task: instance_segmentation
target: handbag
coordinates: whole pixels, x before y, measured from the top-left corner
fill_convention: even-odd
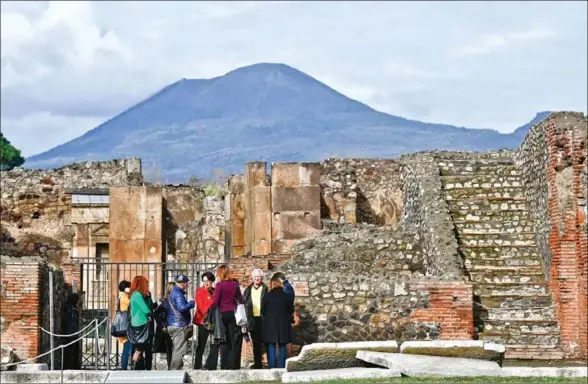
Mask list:
[[[244,304],[238,304],[235,310],[235,317],[237,325],[237,326],[242,327],[246,327],[247,325],[247,317],[246,310]]]
[[[186,341],[192,338],[193,336],[193,326],[191,323],[183,328],[184,332],[184,338]],[[168,300],[169,303],[171,307],[174,311],[177,317],[181,319],[181,316],[175,307],[172,300]]]
[[[127,335],[128,341],[132,344],[143,344],[147,343],[150,338],[150,331],[149,327],[150,321],[140,326],[135,326],[129,325]]]
[[[111,328],[111,335],[115,337],[123,337],[127,336],[127,333],[130,321],[130,316],[129,310],[125,311],[120,311],[120,296],[117,302],[117,307],[116,312]]]

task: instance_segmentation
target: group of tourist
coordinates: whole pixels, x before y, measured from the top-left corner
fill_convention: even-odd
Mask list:
[[[152,300],[147,279],[143,276],[136,276],[132,282],[122,281],[119,285],[119,299],[117,303],[117,314],[126,312],[130,320],[126,336],[119,336],[119,341],[123,346],[121,358],[121,369],[127,370],[130,363],[133,370],[152,370],[153,353],[166,353],[168,370],[182,370],[188,342],[193,336],[193,326],[197,325],[197,345],[194,360],[194,369],[216,370],[220,351],[220,368],[226,370],[240,369],[243,341],[251,344],[254,360],[253,369],[262,369],[263,349],[267,349],[268,368],[284,368],[292,335],[292,327],[297,324],[298,318],[294,311],[295,291],[282,272],[273,274],[268,287],[263,281],[263,270],[257,269],[252,270],[252,282],[242,294],[240,286],[227,265],[221,265],[214,274],[210,272],[202,274],[202,286],[195,291],[195,300],[188,301],[186,295],[190,279],[181,273],[167,287],[165,296],[156,303]],[[211,345],[203,366],[204,354],[207,343]],[[195,309],[195,315],[191,316],[191,309]]]

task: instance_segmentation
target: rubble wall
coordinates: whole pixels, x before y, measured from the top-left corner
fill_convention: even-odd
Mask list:
[[[444,280],[464,280],[463,263],[458,251],[457,243],[454,233],[453,221],[450,215],[449,208],[442,194],[441,187],[441,179],[438,167],[432,154],[421,153],[401,157],[402,167],[402,176],[404,196],[403,230],[414,231],[420,234],[424,254],[428,256],[424,259],[426,275],[434,276]]]
[[[400,169],[402,165],[395,159],[347,159],[331,158],[321,162],[321,176],[320,180],[321,192],[321,216],[341,224],[348,223],[366,223],[380,225],[394,225],[401,220],[403,208],[403,192]]]
[[[473,338],[472,291],[471,286],[461,281],[451,282],[425,277],[426,271],[425,257],[420,242],[420,235],[415,232],[392,231],[390,227],[380,228],[370,225],[346,225],[330,231],[325,231],[320,235],[297,243],[292,247],[293,257],[280,265],[277,269],[284,272],[297,290],[296,307],[301,316],[301,323],[296,332],[296,343],[357,341],[362,340],[396,340]]]
[[[138,185],[142,184],[141,165],[140,159],[123,159],[101,162],[82,162],[51,170],[33,170],[18,168],[8,171],[0,171],[1,198],[0,203],[0,224],[2,235],[2,253],[6,255],[39,255],[58,265],[70,263],[74,233],[72,225],[71,189],[104,189],[110,186],[119,186]],[[65,281],[71,282],[72,276],[68,274]]]

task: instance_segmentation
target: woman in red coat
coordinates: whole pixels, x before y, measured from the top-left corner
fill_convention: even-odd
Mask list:
[[[203,326],[206,315],[213,302],[214,289],[213,284],[215,280],[215,276],[210,272],[205,272],[202,276],[203,285],[196,292],[196,308],[193,323],[198,326],[198,335],[196,353],[194,364],[194,369],[202,369],[202,359],[209,336],[212,337],[212,333]],[[212,343],[210,349],[204,368],[206,370],[214,370],[217,368],[218,356],[218,346],[216,343]]]

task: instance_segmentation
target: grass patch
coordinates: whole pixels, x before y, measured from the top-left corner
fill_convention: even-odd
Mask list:
[[[401,377],[403,378],[351,380],[336,380],[316,382],[313,383],[328,384],[392,384],[448,384],[452,383],[463,384],[557,384],[586,384],[586,378],[552,378],[530,377],[526,378],[506,377],[465,377],[421,378]]]
[[[529,377],[522,378],[514,377],[452,377],[434,378],[435,377],[422,378],[400,377],[402,378],[374,379],[329,380],[327,381],[315,381],[312,383],[321,384],[449,384],[453,383],[462,384],[586,384],[586,378]],[[242,382],[242,384],[267,383],[281,383],[281,381],[255,382]]]

